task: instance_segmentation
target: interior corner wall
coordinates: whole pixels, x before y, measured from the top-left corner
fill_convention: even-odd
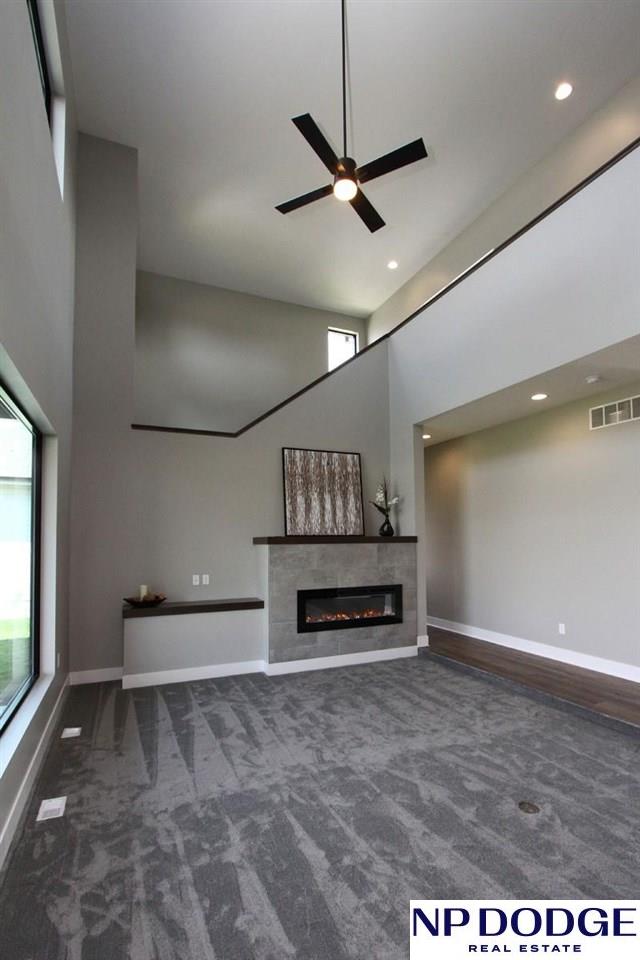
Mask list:
[[[133,397],[134,330],[137,235],[137,151],[128,147],[82,134],[78,135],[76,297],[74,352],[74,431],[71,522],[71,671],[122,663],[105,639],[119,622],[123,593],[118,584],[127,582],[119,576],[136,550],[136,539],[140,531],[133,454],[129,439]]]
[[[416,525],[416,510],[424,487],[415,487],[422,457],[415,445],[415,424],[638,334],[640,330],[637,224],[640,218],[640,149],[636,149],[429,307],[389,338],[390,450],[394,490],[404,497],[401,532],[424,534]],[[418,545],[418,601],[419,633],[426,625],[426,556],[423,542]]]
[[[135,420],[140,423],[234,432],[327,372],[327,329],[331,327],[357,332],[361,347],[366,343],[366,322],[362,319],[141,271],[137,274],[136,311]]]
[[[640,667],[640,548],[640,520],[638,479],[640,475],[640,420],[592,431],[589,427],[589,407],[640,394],[640,382],[609,392],[427,448],[425,454],[427,537],[427,590],[430,616],[522,639]],[[559,635],[558,623],[565,623],[566,635]]]
[[[78,243],[74,414],[75,424],[73,502],[72,631],[72,671],[118,668],[123,664],[122,599],[142,582],[177,599],[198,599],[260,595],[259,555],[252,536],[283,534],[282,446],[358,450],[362,456],[365,501],[389,466],[387,344],[379,344],[237,439],[132,430],[135,302],[135,156],[132,150],[92,138],[80,137],[79,158]],[[376,510],[366,507],[367,532],[375,532],[380,524]],[[210,587],[192,587],[192,573],[210,573]],[[256,637],[256,651],[244,651],[247,659],[262,659],[262,637]]]
[[[489,251],[495,248],[596,170],[640,135],[640,77],[630,82],[538,163],[525,173],[443,249],[439,252],[371,315],[368,324],[368,342],[373,342],[397,325]]]
[[[6,768],[0,779],[0,838],[10,832],[30,766],[64,683],[68,662],[68,543],[72,408],[73,301],[75,246],[74,176],[76,135],[71,74],[68,61],[64,7],[56,1],[55,18],[64,75],[66,102],[64,201],[61,195],[26,3],[0,3],[0,297],[0,377],[46,436],[43,517],[42,603],[46,608],[41,626],[42,674],[3,736],[0,748]]]

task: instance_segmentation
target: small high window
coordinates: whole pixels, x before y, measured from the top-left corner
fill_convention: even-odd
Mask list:
[[[49,123],[51,123],[52,92],[49,72],[47,64],[46,54],[42,28],[39,13],[37,0],[26,0],[29,14],[37,62],[46,110]]]
[[[333,370],[355,355],[358,351],[358,334],[354,332],[329,328],[328,331],[328,367],[329,371]]]
[[[0,387],[0,734],[38,676],[39,492],[41,436],[8,393]]]

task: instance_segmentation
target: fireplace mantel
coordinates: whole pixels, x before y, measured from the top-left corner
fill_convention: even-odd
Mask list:
[[[348,544],[369,543],[382,544],[405,543],[417,543],[417,536],[395,536],[391,537],[371,536],[271,536],[267,537],[253,537],[253,544],[266,545],[335,544]]]

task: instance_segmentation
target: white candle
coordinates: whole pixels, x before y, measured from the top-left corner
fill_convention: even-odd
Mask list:
[[[140,585],[139,590],[139,598],[140,600],[144,600],[148,592],[148,588],[147,585]]]

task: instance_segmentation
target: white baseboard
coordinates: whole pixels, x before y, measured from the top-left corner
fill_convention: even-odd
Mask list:
[[[606,659],[572,650],[508,635],[436,617],[428,617],[428,624],[463,635],[538,656],[580,667],[585,669],[640,683],[640,667]]]
[[[122,685],[124,689],[204,679],[218,678],[260,672],[265,672],[265,663],[261,660],[194,667],[135,674],[130,674],[122,676]]]
[[[73,685],[90,684],[102,682],[107,682],[123,678],[123,667],[115,667],[113,668],[106,668],[93,670],[79,671],[74,671],[69,674],[69,683]]]
[[[417,636],[417,644],[418,648],[429,647],[429,638],[428,634]]]
[[[269,676],[313,670],[326,669],[408,657],[417,655],[418,647],[422,642],[416,645],[355,653],[270,664],[261,660],[239,662],[124,675],[122,668],[110,668],[102,670],[74,672],[70,676],[71,684],[93,683],[121,679],[123,689],[130,689],[140,687],[196,680],[217,678],[261,672]]]
[[[407,646],[340,655],[282,662],[278,663],[265,663],[264,671],[269,677],[291,673],[340,667],[417,656],[418,645]]]
[[[5,821],[0,826],[0,871],[3,864],[29,798],[33,786],[40,769],[41,764],[59,718],[68,681],[65,679],[30,761],[24,776]]]

